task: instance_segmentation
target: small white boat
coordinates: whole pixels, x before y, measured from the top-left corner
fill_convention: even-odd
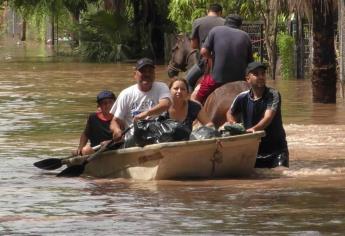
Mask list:
[[[226,137],[219,137],[211,139],[153,144],[142,147],[134,147],[104,152],[88,163],[85,168],[83,175],[101,178],[129,178],[143,180],[151,180],[197,178],[218,178],[247,176],[251,174],[254,169],[258,148],[261,139],[264,135],[263,131],[258,132]],[[68,165],[74,165],[82,163],[87,157],[75,157],[68,160]]]

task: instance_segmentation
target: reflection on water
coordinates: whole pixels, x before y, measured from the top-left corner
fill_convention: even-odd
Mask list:
[[[0,167],[0,235],[83,235],[146,234],[290,234],[295,235],[342,234],[345,230],[344,218],[345,176],[344,152],[345,108],[344,102],[339,98],[336,105],[311,104],[310,80],[270,81],[270,85],[279,88],[283,99],[283,115],[291,156],[290,169],[258,170],[250,178],[238,179],[183,181],[153,181],[145,182],[120,179],[89,179],[83,178],[57,179],[54,172],[47,172],[36,169],[31,163],[44,158],[67,156],[76,145],[87,114],[96,108],[95,97],[99,90],[110,89],[117,94],[125,87],[134,82],[132,78],[132,64],[102,64],[80,63],[50,57],[51,53],[45,47],[38,49],[30,45],[1,46],[0,59],[0,156],[3,161]],[[157,66],[157,79],[167,82],[165,66]]]

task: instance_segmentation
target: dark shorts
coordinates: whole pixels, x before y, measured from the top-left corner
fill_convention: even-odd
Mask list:
[[[280,166],[290,167],[289,166],[289,152],[286,150],[284,150],[284,151],[272,153],[273,154],[262,155],[258,155],[256,160],[255,167],[256,168],[274,168]]]
[[[200,83],[200,87],[197,93],[196,98],[201,104],[205,104],[204,103],[209,95],[216,89],[222,85],[221,83],[216,83],[216,81],[212,78],[211,74],[206,74]]]

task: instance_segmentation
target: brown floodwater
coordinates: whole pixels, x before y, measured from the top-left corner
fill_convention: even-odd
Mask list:
[[[218,235],[342,235],[345,230],[345,135],[345,103],[339,96],[336,104],[312,104],[310,80],[269,81],[270,85],[279,89],[283,99],[283,116],[291,157],[289,169],[257,170],[251,177],[239,179],[164,181],[137,181],[122,179],[56,178],[58,171],[48,172],[35,168],[31,163],[46,158],[68,156],[77,145],[79,136],[87,114],[95,110],[95,96],[101,89],[111,89],[117,94],[124,88],[134,82],[132,78],[132,64],[114,64],[80,63],[67,58],[53,58],[50,49],[44,46],[1,43],[0,49],[0,155],[2,162],[0,166],[0,235],[172,235],[191,234]],[[167,81],[166,66],[157,66],[157,80]]]

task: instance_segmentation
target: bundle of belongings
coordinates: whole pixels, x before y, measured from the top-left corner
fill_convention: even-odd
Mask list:
[[[234,123],[232,124],[226,123],[219,132],[220,132],[221,136],[224,137],[235,135],[245,134],[246,133],[246,129],[244,127],[241,123]]]
[[[125,137],[125,141],[123,147],[124,148],[132,147],[137,146],[142,147],[147,145],[160,143],[167,142],[171,142],[193,140],[199,140],[208,139],[216,137],[225,137],[227,136],[245,133],[244,127],[240,124],[236,124],[228,125],[224,126],[224,130],[218,131],[213,127],[200,126],[192,131],[190,129],[187,125],[172,119],[162,118],[164,117],[159,117],[155,119],[145,120],[141,120],[134,123],[133,128],[133,132],[128,132]]]
[[[220,133],[213,127],[201,126],[193,130],[190,136],[190,140],[199,140],[208,139],[216,137],[220,137]]]
[[[125,138],[125,148],[129,147],[138,146],[142,147],[146,145],[167,142],[182,141],[189,140],[189,138],[191,131],[186,125],[175,120],[158,117],[159,118],[148,120],[141,120],[137,122],[134,122],[134,132],[129,133]]]
[[[208,139],[216,137],[225,137],[242,134],[246,133],[246,130],[243,125],[239,123],[230,124],[226,123],[221,129],[217,130],[213,127],[209,127],[203,126],[199,127],[192,131],[191,135],[190,136],[190,140],[197,140]]]

